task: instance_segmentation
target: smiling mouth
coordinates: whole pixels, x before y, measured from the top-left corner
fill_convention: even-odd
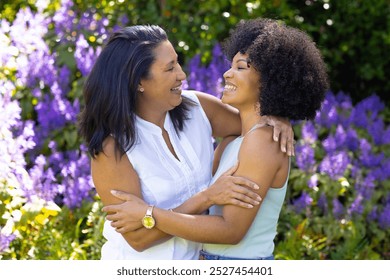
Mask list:
[[[234,91],[238,88],[237,87],[230,84],[226,84],[224,88],[224,91]]]
[[[171,89],[171,91],[178,91],[182,89],[181,86],[181,85],[177,87]]]

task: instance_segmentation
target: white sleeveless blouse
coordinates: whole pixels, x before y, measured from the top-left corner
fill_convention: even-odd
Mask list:
[[[169,150],[163,138],[161,129],[157,126],[138,117],[136,118],[137,138],[136,144],[126,153],[140,179],[143,198],[148,204],[152,204],[159,208],[168,209],[177,207],[190,197],[208,187],[210,182],[213,156],[212,131],[210,123],[197,98],[194,91],[183,91],[182,95],[187,97],[196,102],[197,106],[192,106],[188,113],[189,119],[185,121],[184,130],[177,134],[168,113],[164,125],[178,158],[177,160]],[[185,259],[197,259],[201,244],[175,237],[167,241],[141,252],[136,252],[116,230],[110,226],[110,221],[105,221],[103,235],[108,241],[102,246],[101,259],[132,259],[136,260]]]

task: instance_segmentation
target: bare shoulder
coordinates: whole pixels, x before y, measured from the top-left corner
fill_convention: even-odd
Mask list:
[[[279,144],[273,140],[273,127],[269,126],[263,126],[255,129],[249,132],[245,137],[241,146],[247,149],[260,150],[260,151],[264,149],[270,150],[279,149]]]
[[[240,162],[247,161],[254,163],[259,161],[263,163],[264,159],[266,159],[268,164],[276,163],[284,159],[285,155],[282,151],[281,153],[279,146],[279,143],[273,140],[273,128],[268,126],[266,126],[257,128],[246,135],[242,143],[239,154],[239,158]]]
[[[217,106],[223,106],[222,102],[217,98],[214,96],[202,92],[196,91],[195,94],[197,97],[203,109],[209,117],[213,112],[213,111],[216,107]]]
[[[115,141],[114,137],[110,136],[108,136],[103,142],[103,152],[104,156],[109,157],[114,157],[115,155]]]
[[[96,155],[93,161],[120,161],[121,159],[121,153],[117,150],[116,150],[114,137],[110,136],[108,136],[103,142],[102,146],[103,150],[103,151]]]
[[[239,154],[239,162],[243,169],[248,170],[248,174],[250,173],[254,174],[254,178],[258,177],[257,183],[263,186],[278,188],[283,186],[288,175],[289,167],[289,162],[288,155],[280,150],[278,142],[273,141],[273,131],[272,127],[262,127],[254,130],[247,135],[245,137],[242,143]]]
[[[91,161],[97,165],[104,166],[104,168],[108,168],[106,167],[111,166],[114,168],[118,168],[120,166],[127,168],[131,167],[130,161],[126,155],[127,154],[123,154],[117,149],[116,149],[114,137],[110,136],[108,136],[103,142],[103,151],[98,154],[97,156]]]
[[[199,100],[206,101],[210,100],[213,101],[218,101],[219,99],[214,96],[211,95],[203,92],[197,91],[194,92],[196,96],[197,96]]]

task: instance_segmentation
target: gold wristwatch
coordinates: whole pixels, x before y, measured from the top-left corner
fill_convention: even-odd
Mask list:
[[[142,220],[142,223],[144,227],[148,229],[152,229],[155,225],[155,221],[152,215],[154,207],[154,205],[149,205],[147,209],[146,213]]]

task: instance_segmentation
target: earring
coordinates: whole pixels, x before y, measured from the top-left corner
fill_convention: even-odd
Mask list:
[[[142,87],[140,87],[139,90],[139,92],[143,93],[144,92],[144,88]]]

